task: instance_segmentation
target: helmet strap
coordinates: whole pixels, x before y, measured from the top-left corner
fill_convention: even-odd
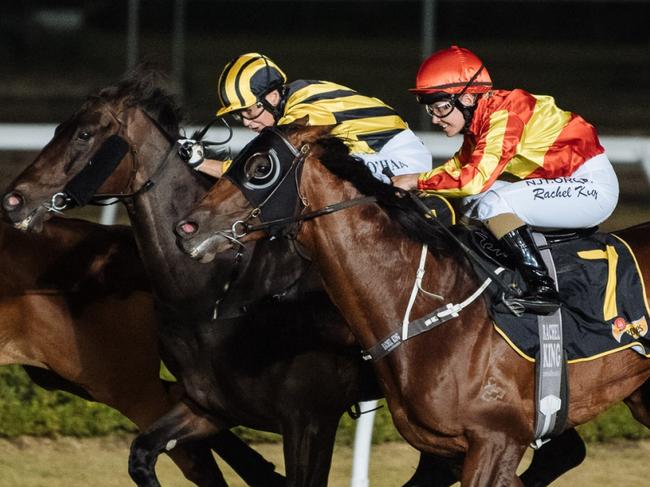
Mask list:
[[[465,123],[461,131],[464,135],[468,131],[473,118],[474,113],[476,108],[476,102],[472,105],[468,106],[463,104],[458,98],[455,98],[454,101],[455,106],[460,110],[463,116]]]
[[[258,101],[264,108],[267,111],[271,114],[276,122],[281,118],[283,109],[284,101],[284,97],[285,89],[283,85],[279,87],[275,87],[263,94],[262,96],[258,97]],[[275,90],[277,90],[279,94],[279,101],[277,106],[273,106],[266,98],[266,95]]]
[[[471,78],[470,78],[461,91],[457,94],[452,95],[451,99],[455,106],[460,110],[463,115],[465,121],[465,125],[461,131],[462,134],[467,133],[472,120],[478,99],[477,99],[473,105],[467,106],[463,104],[460,100],[460,98],[473,83],[484,68],[483,63],[481,65]]]

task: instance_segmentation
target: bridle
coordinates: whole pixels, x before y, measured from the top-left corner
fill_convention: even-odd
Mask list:
[[[113,136],[119,139],[128,147],[125,156],[130,157],[130,171],[128,179],[123,190],[115,193],[99,193],[85,194],[81,203],[103,206],[111,205],[121,201],[131,201],[154,187],[160,175],[174,157],[176,153],[175,146],[178,136],[170,133],[152,116],[145,110],[139,107],[128,107],[116,113],[107,103],[104,108],[119,128]],[[133,189],[137,173],[141,165],[136,145],[126,132],[127,125],[126,120],[130,111],[139,110],[165,138],[169,142],[170,146],[165,155],[159,162],[149,177],[137,189]],[[90,168],[92,160],[102,150],[101,146],[90,159],[80,173],[67,183],[63,190],[52,195],[49,204],[44,204],[48,211],[59,213],[79,202],[70,196],[71,188],[75,187],[79,177],[84,177],[91,180],[97,188],[113,173],[99,174],[102,167]],[[201,138],[214,121],[212,121],[200,133]],[[210,145],[218,145],[226,142],[206,142]],[[121,161],[116,161],[113,171],[120,165]],[[232,136],[232,129],[226,125],[230,133],[228,139]],[[103,144],[107,143],[108,139]]]
[[[240,239],[251,233],[259,231],[269,231],[273,236],[275,229],[290,226],[296,227],[302,222],[359,205],[371,204],[377,202],[377,196],[363,196],[335,203],[307,213],[302,212],[309,206],[300,194],[299,186],[302,166],[307,158],[311,149],[308,144],[304,144],[297,150],[281,132],[273,128],[268,130],[284,144],[289,146],[293,155],[289,168],[282,178],[268,195],[257,205],[252,204],[253,208],[246,217],[233,223],[230,229],[219,230],[215,233],[238,245],[243,246]],[[436,218],[431,218],[431,211],[414,193],[395,188],[403,197],[407,197],[420,210],[422,215],[426,218],[464,251],[466,255],[506,292],[516,294],[522,291],[513,290],[495,275],[493,271],[477,256],[476,252],[463,242],[448,228]],[[301,207],[296,205],[297,209],[294,215],[273,219],[263,220],[262,209],[279,192],[279,188],[288,181],[290,174],[295,174],[295,191],[296,199],[302,203]],[[231,180],[251,203],[251,199],[238,175],[241,177],[241,171],[237,173],[236,168],[241,168],[248,154],[256,149],[254,139],[249,145],[254,144],[247,152],[246,148],[233,162],[230,170],[224,176]],[[248,222],[258,217],[262,223],[252,225]],[[235,169],[235,175],[229,177],[228,173]],[[296,231],[291,234],[286,234],[295,239]],[[254,151],[250,157],[256,156]]]
[[[233,162],[231,167],[224,177],[230,180],[244,195],[252,207],[247,216],[234,222],[230,228],[215,232],[235,244],[242,245],[239,239],[251,233],[259,231],[267,231],[273,236],[281,234],[295,237],[300,223],[358,205],[376,203],[376,196],[363,196],[333,204],[308,212],[304,212],[310,205],[306,198],[300,193],[300,183],[303,165],[311,153],[311,144],[305,143],[296,148],[278,128],[267,128],[243,150]],[[246,183],[242,168],[250,159],[273,151],[280,152],[284,149],[284,157],[280,157],[279,162],[284,168],[284,172],[272,188],[258,198]],[[274,203],[278,195],[289,203],[270,211],[271,217],[264,215],[264,210]],[[292,205],[295,209],[294,214],[289,216],[275,216],[280,211],[286,212],[287,205]],[[260,151],[258,138],[270,145],[266,152]],[[249,222],[257,218],[260,223],[254,224]],[[294,182],[292,186],[288,186],[290,182]]]

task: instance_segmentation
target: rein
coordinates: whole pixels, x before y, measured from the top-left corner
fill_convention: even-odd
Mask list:
[[[266,229],[272,226],[286,226],[291,224],[309,220],[355,206],[369,204],[376,202],[377,198],[373,196],[364,196],[326,206],[320,209],[307,213],[296,216],[282,218],[273,220],[255,225],[249,225],[243,221],[235,222],[234,227],[238,224],[243,225],[246,232],[236,238],[240,238],[249,233]]]

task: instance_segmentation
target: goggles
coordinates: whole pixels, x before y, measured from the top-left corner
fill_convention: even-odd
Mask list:
[[[240,123],[244,119],[248,120],[252,120],[256,119],[261,116],[265,109],[264,105],[259,100],[256,104],[243,110],[238,111],[231,114],[232,118]]]
[[[432,117],[435,116],[438,118],[444,118],[450,115],[454,109],[455,105],[454,100],[450,97],[449,99],[443,100],[429,104],[425,105],[425,109],[428,115]]]

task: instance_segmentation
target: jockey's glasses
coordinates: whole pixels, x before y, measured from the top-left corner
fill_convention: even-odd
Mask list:
[[[455,107],[454,100],[451,98],[444,100],[425,105],[425,109],[428,115],[433,117],[434,115],[438,118],[445,118],[451,114]]]
[[[238,111],[231,114],[236,121],[240,122],[244,119],[249,120],[253,120],[261,116],[265,109],[264,105],[259,101],[254,105],[249,107],[243,110]]]

